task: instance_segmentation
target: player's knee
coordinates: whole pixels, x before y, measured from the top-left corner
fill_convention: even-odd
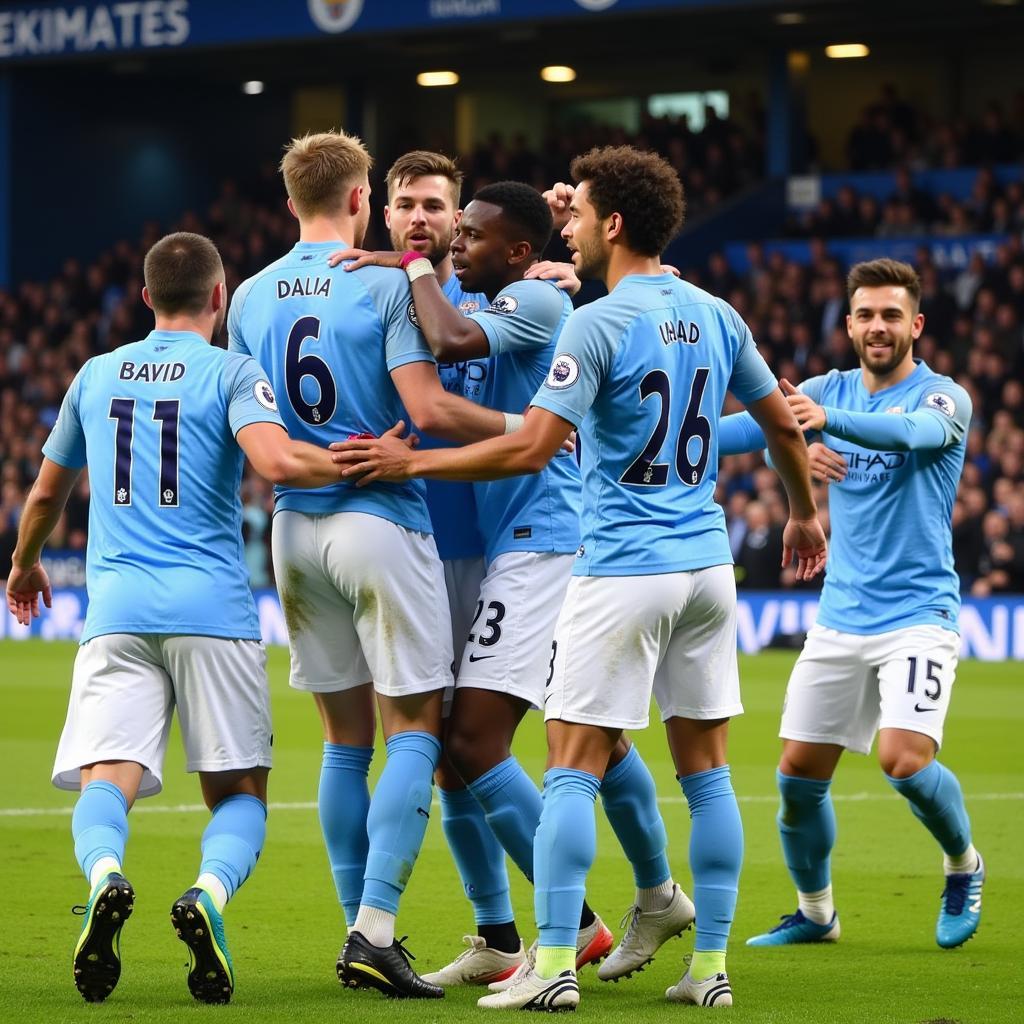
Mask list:
[[[891,778],[900,779],[909,778],[925,768],[933,760],[934,755],[929,752],[918,750],[888,750],[880,753],[880,765],[885,774]]]
[[[468,728],[464,724],[452,723],[446,738],[446,753],[449,760],[463,782],[467,784],[473,782],[497,764],[509,757],[508,745],[504,737],[493,735],[487,732]]]

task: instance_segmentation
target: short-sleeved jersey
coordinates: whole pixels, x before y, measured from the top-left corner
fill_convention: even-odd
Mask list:
[[[944,447],[909,451],[877,451],[822,433],[821,442],[844,456],[849,469],[843,481],[829,485],[831,536],[828,562],[817,622],[839,631],[869,635],[928,622],[956,630],[960,604],[959,585],[952,554],[952,510],[964,462],[972,402],[962,387],[919,361],[910,376],[893,387],[870,394],[864,386],[861,370],[837,371],[804,382],[800,389],[820,405],[850,412],[905,414],[925,409],[941,423],[947,438]]]
[[[479,557],[484,554],[484,543],[477,527],[477,515],[472,483],[426,479],[426,500],[439,556],[443,561]],[[465,394],[468,382],[482,376],[485,371],[483,360],[437,364],[442,386],[449,392],[460,395]],[[484,294],[464,292],[457,277],[453,273],[441,288],[450,303],[466,317],[488,304]],[[450,447],[453,443],[420,432],[420,449]]]
[[[299,243],[285,256],[242,284],[234,296],[228,318],[230,349],[252,355],[264,367],[278,395],[282,418],[292,438],[323,446],[359,433],[383,434],[400,419],[409,420],[389,372],[414,361],[435,362],[417,325],[406,276],[400,271],[369,266],[353,272],[328,266],[327,257],[345,243]],[[354,482],[342,481],[319,489],[276,488],[276,508],[315,514],[346,511],[373,514],[415,531],[431,532],[421,480],[400,484],[376,483],[358,489]]]
[[[559,336],[573,309],[567,294],[550,281],[522,279],[501,290],[491,304],[470,316],[487,337],[490,353],[482,386],[463,393],[486,406],[508,412],[525,411],[549,370]],[[479,525],[485,544],[487,561],[510,551],[571,553],[577,550],[580,533],[579,521],[581,481],[578,463],[571,453],[560,451],[540,473],[474,484]]]
[[[532,403],[577,424],[582,439],[583,465],[582,538],[574,571],[576,575],[644,575],[690,570],[733,562],[722,510],[714,501],[718,459],[716,429],[727,390],[748,404],[768,395],[777,385],[741,318],[727,303],[692,285],[668,275],[627,275],[609,295],[575,311],[563,329],[549,374]]]
[[[260,639],[260,631],[243,552],[240,487],[244,458],[234,438],[244,426],[261,421],[282,425],[273,390],[262,368],[252,358],[214,348],[197,333],[154,331],[145,339],[89,360],[76,376],[42,452],[51,460],[70,469],[88,465],[90,486],[87,576],[89,604],[81,640],[112,633],[192,634],[240,639]]]

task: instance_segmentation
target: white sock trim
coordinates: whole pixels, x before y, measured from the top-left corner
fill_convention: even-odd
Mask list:
[[[351,930],[360,932],[367,941],[376,946],[384,948],[391,946],[394,940],[394,935],[396,916],[390,912],[373,907],[360,905],[355,922]]]
[[[953,874],[972,873],[978,870],[980,863],[980,858],[976,849],[973,844],[969,844],[966,850],[960,856],[951,856],[945,853],[943,859],[944,873],[948,875]]]
[[[670,878],[664,882],[654,887],[636,889],[636,903],[640,910],[645,913],[663,910],[668,907],[672,900],[675,889],[675,882]]]
[[[808,920],[820,925],[826,925],[832,921],[835,912],[831,883],[823,889],[812,893],[798,892],[798,901],[799,909]]]
[[[225,907],[229,897],[226,887],[220,878],[211,872],[205,872],[200,874],[194,886],[204,890],[208,893],[213,901],[218,913],[223,913]]]
[[[89,878],[90,888],[94,889],[99,882],[112,872],[121,873],[121,865],[115,857],[101,857],[93,866]]]

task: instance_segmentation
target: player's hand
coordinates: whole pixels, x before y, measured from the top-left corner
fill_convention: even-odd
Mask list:
[[[559,232],[567,224],[570,218],[569,206],[575,191],[575,185],[559,182],[550,189],[543,192],[542,196],[548,204],[552,214],[554,225],[554,231]]]
[[[808,520],[789,519],[783,533],[783,545],[782,568],[787,568],[796,559],[797,563],[795,576],[797,580],[811,580],[825,568],[827,552],[827,543],[823,529],[817,517]]]
[[[779,382],[783,392],[798,421],[800,427],[804,430],[823,430],[826,423],[826,418],[824,409],[805,394],[800,393],[788,380],[784,378]]]
[[[401,262],[404,252],[386,251],[370,251],[352,248],[332,253],[328,258],[328,262],[331,267],[335,267],[343,261],[352,261],[342,268],[346,271],[353,271],[365,266],[376,266],[401,269]]]
[[[808,446],[808,456],[809,468],[813,479],[823,483],[842,482],[845,478],[848,468],[845,458],[837,452],[833,451],[820,442],[814,442]]]
[[[379,438],[360,439],[332,443],[329,447],[333,454],[332,461],[343,468],[340,475],[344,479],[358,478],[356,486],[361,487],[375,481],[405,482],[412,477],[412,449],[418,441],[402,436],[405,430],[405,422],[400,420]]]
[[[524,275],[524,279],[538,279],[554,281],[559,289],[567,291],[570,296],[575,296],[581,287],[581,283],[576,275],[573,264],[549,261],[541,261],[531,266]]]
[[[672,265],[663,264],[659,267],[662,273],[669,273],[673,275],[677,278],[681,278],[681,273],[679,269]]]
[[[7,582],[6,598],[9,609],[20,625],[28,626],[31,619],[40,617],[39,597],[41,593],[45,607],[50,608],[52,598],[50,582],[44,568],[38,562],[29,569],[21,569],[16,566],[12,567]]]

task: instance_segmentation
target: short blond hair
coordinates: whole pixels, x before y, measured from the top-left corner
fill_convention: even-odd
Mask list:
[[[286,147],[280,166],[287,192],[300,217],[337,213],[343,203],[347,189],[358,186],[367,176],[372,165],[372,158],[359,138],[339,130],[320,133],[311,133],[292,139]]]

